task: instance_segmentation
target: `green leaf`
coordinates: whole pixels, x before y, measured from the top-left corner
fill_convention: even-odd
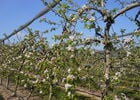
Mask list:
[[[63,14],[67,11],[65,10],[59,9],[56,11],[60,14]]]
[[[117,8],[114,8],[112,11],[113,14],[116,14],[118,10]]]
[[[42,18],[38,21],[41,23],[42,22],[46,22],[46,18]]]
[[[61,7],[65,9],[71,8],[66,4],[62,4]]]
[[[136,37],[140,37],[140,31],[136,31],[138,32],[135,32]]]
[[[88,23],[84,24],[84,27],[88,29],[90,29],[95,28],[95,24],[91,23],[93,24],[86,24]]]
[[[120,31],[121,33],[125,33],[126,29],[121,29]]]
[[[50,32],[51,30],[51,32],[56,30],[56,28],[52,27],[54,28],[51,28]]]

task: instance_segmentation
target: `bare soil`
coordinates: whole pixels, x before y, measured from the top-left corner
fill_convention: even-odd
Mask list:
[[[0,100],[27,100],[27,98],[30,94],[30,92],[26,89],[22,87],[20,87],[17,89],[17,93],[16,96],[12,96],[13,92],[11,91],[15,89],[14,88],[15,86],[11,83],[9,84],[9,88],[8,90],[5,86],[5,82],[3,81],[1,85],[0,83]],[[31,94],[31,98],[30,96],[29,100],[40,100],[42,99],[38,96],[34,95],[32,96]]]

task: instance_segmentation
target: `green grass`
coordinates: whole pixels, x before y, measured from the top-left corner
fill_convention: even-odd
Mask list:
[[[118,95],[122,95],[120,94],[122,93],[126,94],[127,97],[132,98],[135,100],[140,100],[140,91],[135,90],[127,88],[118,88],[117,90],[116,88],[116,92]]]
[[[59,88],[56,88],[55,90],[55,94],[53,94],[52,100],[69,100],[67,96],[66,95],[65,91]],[[75,95],[73,100],[96,100],[96,99],[88,97],[83,96],[78,94]],[[44,96],[43,100],[47,100],[48,99],[48,95]]]

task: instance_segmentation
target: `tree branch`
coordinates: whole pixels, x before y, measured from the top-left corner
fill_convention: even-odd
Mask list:
[[[118,16],[126,12],[127,11],[139,6],[140,6],[140,2],[135,2],[137,3],[133,3],[120,10],[117,14],[113,16],[113,19],[117,18]]]
[[[97,99],[100,99],[101,97],[101,93],[99,91],[97,92],[84,88],[79,87],[75,87],[75,91],[76,93],[87,97],[91,97],[92,98],[93,97]],[[57,88],[58,87],[62,89],[66,89],[65,88],[64,84],[57,84]]]
[[[140,34],[140,31],[135,31],[137,32],[132,32],[125,34],[116,36],[119,38],[124,37],[126,37],[127,36]],[[113,36],[110,38],[113,39]]]
[[[61,1],[63,0],[54,0],[54,2],[53,2],[49,5],[46,7],[41,11],[34,17],[30,20],[21,26],[16,30],[14,30],[11,34],[6,36],[5,38],[1,39],[0,38],[0,43],[1,43],[13,36],[19,32],[27,27],[31,24],[37,19],[47,13],[53,8]]]
[[[100,0],[101,7],[104,7],[104,0]]]

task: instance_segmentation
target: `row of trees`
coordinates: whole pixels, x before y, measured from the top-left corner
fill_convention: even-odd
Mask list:
[[[132,9],[140,6],[140,2],[136,0],[125,1],[115,0],[121,4],[121,8],[114,8],[110,10],[107,9],[106,6],[109,1],[87,0],[86,4],[81,7],[76,4],[75,1],[69,0],[62,1],[58,0],[50,4],[44,1],[42,1],[47,7],[42,11],[32,20],[20,27],[12,33],[1,40],[1,46],[0,50],[1,76],[1,83],[3,78],[7,78],[7,82],[6,86],[8,89],[9,81],[15,82],[16,86],[13,95],[16,95],[16,93],[18,86],[22,86],[30,90],[31,93],[36,93],[43,97],[45,95],[48,100],[55,99],[76,99],[85,98],[77,94],[83,95],[86,97],[94,97],[107,100],[113,99],[124,98],[128,97],[135,99],[139,99],[139,86],[139,73],[140,56],[139,49],[140,51],[139,45],[135,45],[139,40],[139,30],[125,35],[125,29],[121,29],[122,34],[118,35],[116,32],[110,33],[110,29],[115,22],[116,18],[121,15]],[[52,27],[44,32],[38,31],[34,31],[29,28],[26,29],[27,35],[21,40],[17,39],[15,43],[3,43],[8,39],[15,34],[29,25],[35,20],[50,10],[56,15],[60,18],[60,21],[55,21],[49,20],[45,18],[41,19],[40,22],[45,22]],[[51,46],[49,43],[49,39],[47,39],[46,33],[58,32],[57,29],[60,28],[60,24],[62,26],[61,30],[61,34],[54,35],[53,38],[54,44]],[[82,31],[77,28],[83,25],[86,31],[94,33],[94,37],[85,37],[85,33],[79,32]],[[139,26],[139,10],[134,18],[128,18],[135,22]],[[98,47],[102,48],[101,51],[94,49]],[[100,26],[100,23],[104,23],[104,28]],[[62,93],[59,92],[61,89]],[[56,7],[53,9],[51,8]],[[131,37],[124,37],[129,36]]]

